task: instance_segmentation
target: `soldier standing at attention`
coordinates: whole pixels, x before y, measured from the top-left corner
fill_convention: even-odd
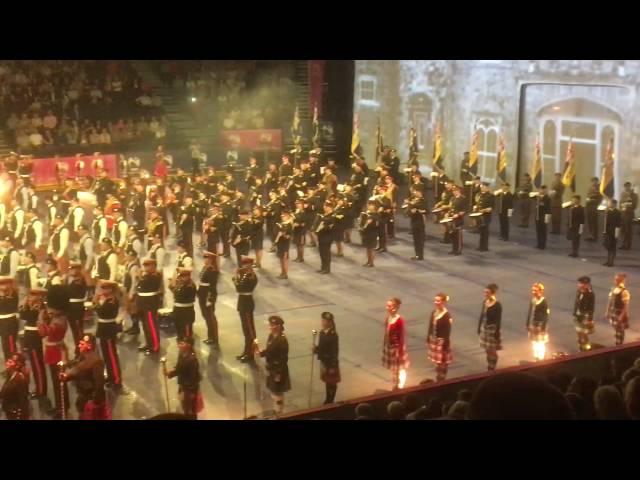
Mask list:
[[[599,181],[597,177],[593,177],[587,194],[585,210],[587,227],[589,235],[586,240],[596,242],[599,235],[598,222],[598,207],[602,201],[603,197],[600,191]]]
[[[254,341],[256,337],[256,333],[253,312],[254,314],[255,305],[253,297],[253,292],[258,282],[257,276],[252,268],[253,263],[253,259],[245,256],[241,261],[241,267],[237,269],[233,279],[238,295],[237,309],[240,317],[245,343],[243,352],[235,358],[244,363],[253,363]]]
[[[529,194],[533,191],[533,187],[530,175],[527,173],[524,174],[523,182],[518,192],[518,196],[520,208],[521,216],[521,221],[518,227],[524,228],[528,228],[529,224],[529,220],[531,215],[531,202]]]
[[[575,194],[572,198],[572,204],[569,210],[567,230],[567,239],[571,241],[572,251],[569,255],[571,257],[578,257],[578,252],[580,244],[580,240],[585,220],[584,208],[580,205],[581,201],[581,197]]]
[[[621,194],[620,199],[621,221],[621,230],[622,242],[619,250],[631,250],[633,229],[633,221],[635,218],[635,212],[638,202],[638,195],[633,190],[630,182],[626,182],[624,185],[624,190]]]
[[[551,222],[551,232],[549,233],[556,235],[561,233],[562,207],[564,191],[565,191],[565,186],[562,182],[562,173],[555,173],[553,181],[551,185],[550,198]]]

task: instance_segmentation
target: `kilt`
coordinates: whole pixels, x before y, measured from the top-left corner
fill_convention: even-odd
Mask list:
[[[339,224],[336,224],[333,230],[333,241],[337,242],[341,242],[344,240],[344,236],[345,226],[344,226],[341,221]]]
[[[286,392],[291,389],[291,385],[288,367],[285,367],[284,372],[280,375],[279,379],[276,379],[276,373],[272,372],[269,372],[266,383],[267,388],[274,394],[281,394]]]
[[[481,348],[485,350],[502,350],[501,340],[501,336],[499,332],[496,332],[496,325],[483,325],[480,335],[479,339]]]
[[[297,246],[303,246],[305,242],[305,234],[304,229],[300,228],[295,228],[293,229],[292,240],[294,245]]]
[[[256,250],[263,250],[263,247],[264,233],[262,229],[260,231],[256,232],[256,234],[255,235],[251,237],[251,249]]]
[[[320,371],[320,378],[322,382],[333,385],[339,383],[341,380],[341,375],[340,371],[339,366],[331,367],[327,367],[323,364],[321,364]]]
[[[409,364],[408,359],[408,354],[404,350],[401,355],[399,347],[390,345],[385,343],[383,350],[382,361],[382,365],[386,368],[391,370],[403,368],[407,368]]]
[[[621,311],[615,310],[613,312],[608,314],[609,323],[616,329],[629,329],[629,320],[628,315],[624,314],[623,315]]]
[[[289,253],[290,247],[290,240],[288,239],[280,239],[276,245],[276,253],[278,258],[284,258],[285,254]]]
[[[594,334],[594,321],[591,315],[589,314],[587,315],[574,315],[574,326],[577,333],[582,334]]]
[[[370,249],[372,249],[376,248],[377,242],[377,231],[371,232],[366,231],[368,232],[363,232],[361,233],[362,239],[362,243],[363,247]]]
[[[549,337],[545,327],[541,325],[531,324],[528,328],[528,337],[530,341],[535,342],[539,342],[548,343]]]
[[[439,338],[432,335],[428,340],[427,344],[429,353],[429,359],[433,362],[437,364],[450,364],[453,359],[451,348],[444,346],[444,338]]]

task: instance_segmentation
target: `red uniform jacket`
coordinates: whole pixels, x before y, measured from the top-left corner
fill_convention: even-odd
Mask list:
[[[64,339],[67,329],[67,318],[63,315],[59,315],[53,317],[48,325],[43,323],[39,324],[38,329],[40,336],[44,337],[44,362],[48,365],[55,365],[63,359],[65,347],[64,346]]]

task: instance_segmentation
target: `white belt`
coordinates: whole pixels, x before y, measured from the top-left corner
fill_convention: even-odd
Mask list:
[[[11,318],[17,316],[17,313],[12,313],[10,314],[0,314],[0,319],[6,319]]]
[[[174,303],[174,306],[177,307],[192,307],[196,304],[194,303],[185,303],[187,304],[179,303]]]
[[[76,303],[85,302],[85,299],[83,298],[71,298],[68,300],[72,303]]]
[[[146,297],[158,295],[161,292],[137,292],[138,297],[139,296]]]
[[[116,323],[116,318],[110,319],[104,319],[98,318],[98,323]]]
[[[198,285],[203,286],[210,286],[210,283],[204,283],[202,282]]]
[[[238,292],[239,295],[252,295],[252,292]]]
[[[47,341],[45,340],[44,342],[45,346],[55,346],[60,345],[64,343],[63,341],[59,341],[55,342]]]
[[[26,326],[25,325],[24,330],[33,331],[37,331],[38,329],[38,327],[32,326]]]

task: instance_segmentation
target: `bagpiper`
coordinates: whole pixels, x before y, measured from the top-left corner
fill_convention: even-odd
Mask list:
[[[289,348],[288,341],[284,333],[284,322],[282,318],[278,316],[270,316],[268,320],[270,332],[268,338],[265,350],[260,350],[258,342],[255,342],[255,352],[266,359],[266,368],[268,373],[266,385],[276,405],[276,413],[282,413],[284,406],[284,394],[291,389],[291,384],[288,366],[288,356]]]

